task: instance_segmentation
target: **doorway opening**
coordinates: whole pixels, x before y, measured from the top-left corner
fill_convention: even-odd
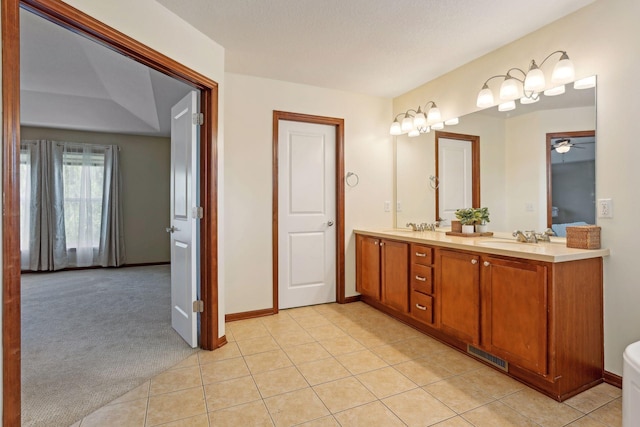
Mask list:
[[[2,43],[3,61],[2,68],[3,120],[3,190],[4,194],[2,231],[3,235],[3,418],[4,425],[19,425],[21,409],[20,325],[20,264],[19,225],[20,221],[19,172],[20,114],[20,24],[19,11],[21,7],[176,79],[186,83],[201,92],[200,110],[204,119],[199,138],[200,164],[200,198],[204,213],[200,228],[201,250],[201,297],[204,309],[201,315],[201,348],[212,349],[225,343],[224,337],[218,337],[217,262],[217,161],[216,141],[218,126],[217,120],[218,86],[216,82],[157,52],[66,4],[55,0],[7,0],[2,2]]]

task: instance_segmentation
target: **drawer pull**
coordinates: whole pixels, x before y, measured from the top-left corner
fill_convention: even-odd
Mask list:
[[[415,255],[418,257],[425,257],[428,255],[425,253],[416,252]]]
[[[427,309],[427,307],[419,304],[417,302],[415,305],[419,310],[426,311]]]
[[[424,277],[416,275],[415,278],[420,281],[426,282],[427,278],[426,280],[426,277]]]

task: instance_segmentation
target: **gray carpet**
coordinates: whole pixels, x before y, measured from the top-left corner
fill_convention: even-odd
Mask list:
[[[170,326],[170,266],[158,266],[54,272],[22,275],[22,426],[67,427],[93,411],[146,381],[154,375],[172,366],[195,352],[178,335]]]

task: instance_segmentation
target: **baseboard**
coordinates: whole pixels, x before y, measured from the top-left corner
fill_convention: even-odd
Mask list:
[[[266,309],[250,311],[237,313],[233,313],[225,315],[225,322],[229,322],[267,316],[275,314],[276,313],[273,308],[268,308],[270,309]]]
[[[219,348],[227,344],[228,343],[226,337],[226,335],[222,335],[224,336],[218,338],[216,342],[215,349]]]
[[[603,377],[605,382],[611,385],[615,386],[619,388],[622,388],[622,376],[617,375],[607,371],[604,371],[604,373]]]
[[[116,267],[112,266],[107,267],[99,266],[75,267],[68,267],[63,269],[52,271],[54,270],[21,270],[21,274],[42,273],[49,273],[61,271],[65,271],[88,270],[92,269],[113,268],[141,267],[148,266],[165,265],[169,265],[171,261],[165,261],[163,262],[134,263],[132,264],[124,264]]]
[[[361,299],[360,295],[354,295],[356,296],[345,297],[344,302],[343,300],[342,304],[345,304],[357,302],[361,300]]]

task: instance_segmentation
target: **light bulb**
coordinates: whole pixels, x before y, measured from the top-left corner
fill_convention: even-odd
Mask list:
[[[441,114],[439,109],[434,103],[434,106],[428,110],[427,122],[432,123],[441,121]]]
[[[487,108],[493,106],[494,102],[493,92],[488,88],[486,82],[483,87],[479,93],[477,99],[477,106],[480,108]]]
[[[549,89],[544,91],[544,95],[547,96],[554,96],[562,94],[566,93],[565,92],[565,87],[564,85],[560,85]]]
[[[513,100],[512,100],[498,105],[498,110],[502,112],[514,110],[516,107],[515,101]]]
[[[575,73],[574,66],[572,62],[569,58],[565,51],[563,52],[559,62],[555,65],[551,80],[554,84],[563,84],[571,82],[575,79]]]
[[[500,91],[500,100],[512,100],[518,98],[520,95],[520,88],[519,81],[512,77],[507,75],[501,86]]]
[[[404,132],[408,132],[413,128],[414,128],[413,118],[406,113],[404,119],[402,120],[401,129],[404,134]]]
[[[546,83],[544,73],[538,67],[534,61],[532,61],[531,67],[526,75],[524,83],[524,92],[539,92],[545,89]]]
[[[390,134],[395,136],[403,134],[402,133],[402,131],[400,123],[396,120],[392,123],[392,124],[390,128]]]
[[[580,79],[574,82],[574,89],[585,89],[592,88],[596,86],[596,76],[592,76],[581,79]]]

